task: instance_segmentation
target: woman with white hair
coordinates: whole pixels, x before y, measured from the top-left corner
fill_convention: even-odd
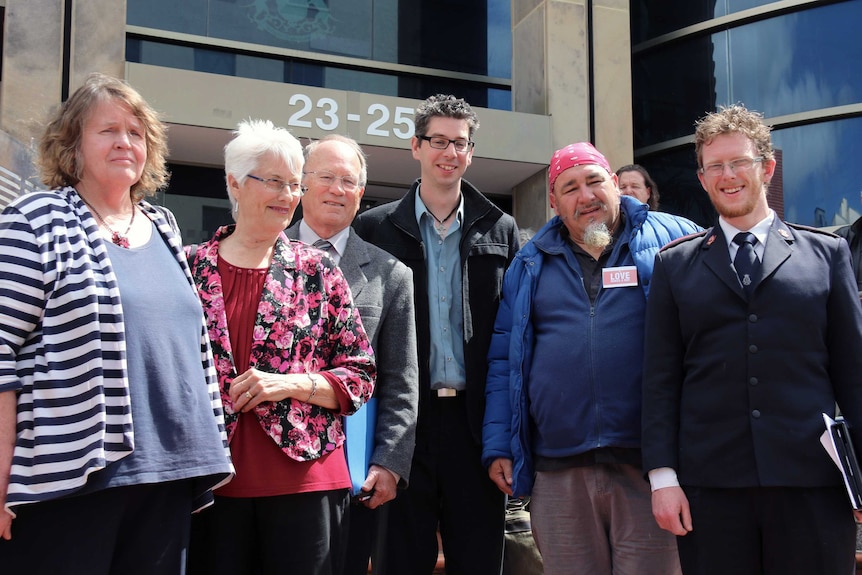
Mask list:
[[[190,264],[199,289],[215,357],[231,451],[237,471],[236,480],[215,492],[215,505],[194,520],[189,570],[194,573],[218,574],[267,573],[340,573],[344,552],[343,520],[349,503],[350,480],[343,449],[342,416],[355,412],[371,395],[376,372],[372,351],[342,274],[324,252],[286,238],[283,232],[290,222],[302,194],[303,155],[300,143],[286,130],[266,121],[243,121],[225,149],[226,182],[235,224],[220,228],[209,242],[189,250]]]

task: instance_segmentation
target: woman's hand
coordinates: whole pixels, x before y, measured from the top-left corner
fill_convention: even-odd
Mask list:
[[[264,401],[271,401],[276,402],[291,397],[291,391],[296,387],[291,385],[290,379],[296,374],[282,374],[266,373],[251,367],[245,372],[234,379],[230,386],[229,393],[234,406],[234,410],[238,412],[246,412],[252,409]]]
[[[0,507],[0,537],[6,540],[11,540],[12,535],[11,532],[11,527],[13,516],[6,511],[5,508]]]
[[[332,387],[322,375],[318,374],[295,373],[283,374],[266,373],[253,368],[251,368],[233,380],[230,387],[229,394],[236,412],[246,412],[263,402],[268,401],[277,402],[288,398],[292,398],[330,409],[338,409],[339,405]]]

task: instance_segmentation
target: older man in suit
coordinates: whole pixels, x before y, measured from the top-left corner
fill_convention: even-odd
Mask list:
[[[653,490],[653,512],[660,526],[676,535],[684,575],[835,574],[854,573],[855,518],[839,473],[818,440],[824,429],[823,412],[834,418],[836,401],[850,425],[855,444],[862,447],[862,315],[847,244],[833,234],[782,222],[767,205],[766,190],[776,166],[769,130],[760,116],[737,104],[699,120],[695,137],[699,179],[719,214],[718,226],[672,244],[657,254],[647,310],[643,402],[643,459]]]
[[[396,497],[398,487],[407,487],[414,446],[418,404],[418,365],[411,270],[387,252],[361,239],[350,227],[359,207],[367,178],[367,164],[364,153],[353,139],[336,135],[331,135],[307,145],[303,179],[305,193],[302,199],[303,219],[287,230],[287,235],[326,250],[340,268],[349,285],[357,308],[376,355],[378,371],[374,397],[378,400],[375,444],[367,477],[362,486],[362,493],[350,510],[347,566],[345,574],[366,574],[381,512],[377,508]],[[375,564],[375,574],[382,571]]]

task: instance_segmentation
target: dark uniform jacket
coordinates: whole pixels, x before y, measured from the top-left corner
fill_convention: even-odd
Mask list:
[[[731,265],[726,240],[720,226],[670,245],[657,255],[647,311],[644,377],[643,456],[645,471],[664,466],[676,469],[681,485],[721,488],[763,486],[814,486],[839,485],[842,479],[818,439],[824,429],[822,412],[834,417],[836,400],[850,424],[857,447],[862,445],[862,314],[846,242],[832,234],[781,222],[776,218],[768,234],[761,271],[749,302]]]

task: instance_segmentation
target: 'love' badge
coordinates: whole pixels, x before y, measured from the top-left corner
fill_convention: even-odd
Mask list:
[[[603,269],[603,288],[633,287],[638,285],[638,278],[636,266],[622,266],[618,267],[607,268]]]

